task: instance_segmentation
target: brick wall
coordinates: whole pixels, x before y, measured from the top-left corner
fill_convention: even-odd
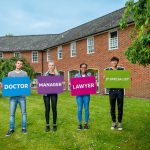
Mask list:
[[[75,57],[70,57],[70,44],[67,44],[63,45],[63,50],[62,59],[60,60],[57,59],[57,47],[55,48],[50,49],[50,51],[51,59],[55,61],[58,70],[64,71],[65,75],[66,87],[67,89],[68,79],[68,71],[71,70],[76,69],[74,70],[79,70],[79,65],[84,62],[88,64],[89,68],[95,68],[99,70],[100,92],[102,94],[104,94],[103,77],[104,70],[105,68],[110,66],[110,59],[112,56],[116,56],[120,58],[119,66],[123,66],[127,70],[131,70],[132,76],[132,88],[130,89],[126,89],[125,93],[128,96],[140,97],[145,98],[150,98],[150,66],[146,67],[145,68],[139,65],[131,64],[129,62],[124,55],[124,53],[126,49],[131,42],[129,39],[129,34],[133,26],[129,26],[127,29],[123,30],[118,30],[119,45],[117,50],[108,50],[108,39],[109,35],[108,32],[102,33],[104,34],[96,35],[94,37],[94,45],[95,53],[91,54],[87,54],[87,42],[86,38],[79,41],[77,41],[77,56]],[[32,63],[31,55],[32,51],[28,52],[24,52],[23,51],[22,56],[26,58],[29,63],[30,61],[31,64],[34,68],[36,72],[42,72],[42,53],[43,52],[39,51],[39,62],[37,63]],[[43,71],[46,72],[47,70],[47,53],[45,50],[43,53]],[[14,55],[11,53],[4,53],[4,56],[6,59]]]

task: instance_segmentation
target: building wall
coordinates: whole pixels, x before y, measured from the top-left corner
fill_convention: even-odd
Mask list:
[[[66,84],[66,90],[68,87],[68,71],[71,70],[79,70],[79,65],[84,62],[87,63],[89,68],[93,68],[98,69],[99,73],[99,83],[100,91],[99,89],[100,94],[104,94],[104,81],[103,83],[104,70],[105,68],[110,66],[110,61],[111,57],[116,56],[120,58],[119,66],[123,66],[127,70],[131,70],[132,78],[132,87],[131,89],[127,89],[126,88],[125,93],[127,96],[131,96],[145,98],[150,98],[150,66],[144,68],[143,66],[132,64],[129,63],[124,54],[124,53],[128,46],[131,42],[129,39],[129,35],[132,28],[130,25],[127,29],[123,30],[118,30],[118,34],[119,42],[118,49],[114,50],[108,50],[109,44],[108,40],[109,38],[109,33],[107,32],[97,35],[94,36],[94,46],[95,52],[91,54],[87,54],[87,38],[77,41],[77,56],[75,57],[70,57],[70,44],[67,44],[63,45],[63,48],[62,59],[60,60],[57,59],[57,47],[50,49],[51,60],[54,60],[56,64],[58,70],[64,71],[64,77]],[[32,63],[32,59],[31,56],[32,52],[31,51],[29,52],[24,52],[21,54],[24,58],[28,59],[26,60],[31,63],[31,64],[34,68],[36,72],[46,72],[48,68],[47,67],[47,53],[45,50],[43,53],[43,70],[42,67],[42,53],[43,52],[39,51],[39,62],[37,63]],[[4,53],[4,58],[8,58],[13,56],[13,53]]]
[[[94,38],[94,43],[95,53],[91,54],[87,54],[87,40],[85,39],[78,41],[77,42],[77,56],[75,57],[70,57],[70,44],[67,44],[63,46],[63,50],[62,59],[60,60],[57,59],[57,48],[50,49],[50,51],[51,59],[54,60],[57,66],[57,69],[65,72],[65,76],[66,86],[68,83],[68,71],[71,70],[76,69],[74,70],[79,70],[79,65],[84,62],[87,63],[89,68],[95,68],[99,70],[100,89],[100,93],[104,95],[104,86],[103,82],[104,70],[105,68],[110,66],[110,58],[114,56],[116,56],[120,58],[119,66],[123,66],[127,70],[131,70],[132,78],[132,88],[130,89],[126,89],[124,93],[128,96],[140,97],[145,98],[150,98],[150,75],[149,77],[150,71],[150,66],[144,68],[143,66],[132,64],[129,63],[124,54],[124,53],[128,46],[131,42],[129,39],[130,29],[131,31],[132,26],[131,26],[124,30],[118,30],[118,34],[119,42],[118,49],[114,50],[108,50],[108,33],[109,32],[98,35],[97,34]],[[47,63],[45,60],[44,65],[44,71],[47,71]],[[46,57],[46,53],[45,52],[44,57]]]
[[[21,53],[21,57],[24,57],[31,65],[34,69],[36,73],[37,72],[42,73],[42,51],[39,51],[38,54],[38,62],[37,63],[33,63],[32,60],[32,51],[24,51],[22,52]],[[4,58],[9,58],[14,57],[14,52],[4,52],[3,55]]]

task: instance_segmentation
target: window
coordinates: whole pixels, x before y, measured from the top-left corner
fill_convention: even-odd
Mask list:
[[[87,53],[89,54],[94,53],[94,37],[89,37],[87,40]]]
[[[58,49],[58,59],[62,59],[62,46],[59,46]]]
[[[34,63],[38,62],[38,51],[32,51],[32,62]]]
[[[21,57],[21,53],[19,52],[14,52],[14,57],[16,57],[20,58]]]
[[[50,61],[50,50],[47,50],[47,62]]]
[[[109,35],[109,50],[118,49],[118,35],[117,31],[112,31],[114,32],[110,32]]]
[[[71,57],[75,57],[77,53],[76,48],[76,42],[72,42],[70,46],[71,56]]]
[[[3,52],[0,52],[0,59],[4,58],[3,57]]]

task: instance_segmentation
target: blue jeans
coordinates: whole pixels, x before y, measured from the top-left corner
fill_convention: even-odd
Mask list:
[[[18,102],[19,103],[22,115],[22,129],[26,129],[26,117],[27,119],[26,115],[27,117],[26,112],[26,98],[23,96],[16,96],[14,97],[10,97],[10,130],[14,130],[15,124],[15,114],[17,106]]]
[[[82,122],[82,110],[84,104],[85,116],[85,123],[88,123],[89,117],[89,109],[90,95],[86,95],[82,96],[76,96],[76,98],[78,109],[78,121],[80,125]]]

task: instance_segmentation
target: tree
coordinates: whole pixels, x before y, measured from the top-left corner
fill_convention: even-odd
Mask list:
[[[15,63],[18,58],[14,57],[13,58],[7,59],[0,59],[0,81],[1,81],[3,77],[7,77],[8,76],[8,72],[14,70],[15,68]],[[23,62],[23,67],[22,69],[26,71],[32,80],[34,78],[35,74],[34,70],[26,60],[27,59],[22,58],[21,59]]]
[[[150,0],[139,0],[138,2],[134,3],[134,0],[128,0],[125,5],[126,7],[123,15],[120,21],[120,25],[121,29],[123,29],[127,27],[128,23],[128,19],[130,18],[132,19],[134,23],[134,27],[132,31],[131,30],[130,38],[132,42],[132,43],[128,48],[125,53],[125,56],[126,54],[128,60],[132,63],[135,64],[137,63],[141,65],[146,66],[150,64]]]

